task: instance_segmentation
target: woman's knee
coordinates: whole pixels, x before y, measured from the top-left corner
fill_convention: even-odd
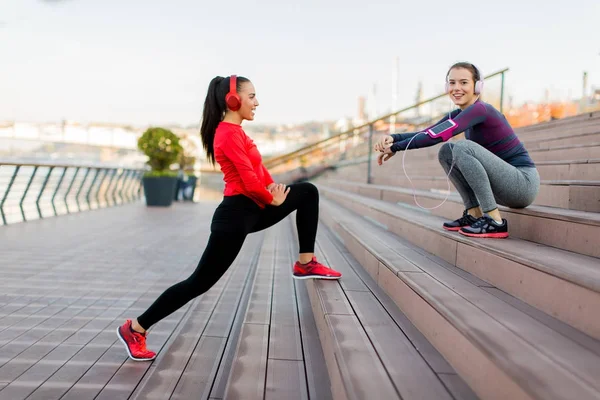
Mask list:
[[[474,142],[467,140],[460,140],[455,143],[453,147],[453,151],[456,153],[457,152],[463,152],[470,151],[471,147],[474,143]]]
[[[468,140],[462,140],[455,143],[452,148],[452,154],[450,159],[456,162],[462,159],[467,158],[474,155],[472,145],[473,147],[474,143]]]
[[[296,188],[295,189],[298,190],[303,193],[303,197],[307,199],[314,199],[318,200],[319,198],[319,193],[317,187],[313,184],[309,182],[303,182],[301,183],[295,184]],[[294,190],[294,188],[290,189]]]
[[[452,143],[446,142],[441,147],[438,153],[438,160],[442,165],[451,163],[452,157],[453,145]]]

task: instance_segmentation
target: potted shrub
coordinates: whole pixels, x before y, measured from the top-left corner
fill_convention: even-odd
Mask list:
[[[171,206],[177,182],[177,171],[170,171],[170,166],[178,160],[179,156],[182,151],[182,147],[179,143],[179,137],[169,130],[158,127],[153,127],[147,129],[138,140],[138,148],[150,159],[146,162],[150,166],[151,170],[146,172],[143,177],[143,183],[146,201],[147,206]]]

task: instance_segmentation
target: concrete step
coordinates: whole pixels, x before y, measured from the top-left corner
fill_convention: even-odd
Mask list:
[[[536,164],[541,179],[546,181],[553,180],[600,181],[600,159],[594,159],[590,160],[543,161]],[[405,165],[409,176],[416,175],[442,177],[446,175],[437,160],[426,160]],[[360,166],[346,172],[344,168],[339,168],[337,173],[352,177],[362,178],[365,182],[367,164],[365,163]],[[389,173],[381,166],[373,165],[372,172],[372,176],[377,179],[381,172],[385,175]],[[402,168],[399,175],[403,175]]]
[[[347,253],[346,249],[335,244],[334,239],[325,226],[320,226],[315,251],[317,258],[327,265],[343,273],[342,279],[338,281],[314,280],[300,281],[297,286],[305,286],[309,296],[324,354],[331,383],[333,398],[338,399],[398,399],[402,398],[445,399],[472,399],[476,397],[454,370],[398,309],[394,303],[369,276],[362,273],[359,263]],[[283,224],[292,226],[296,220],[288,217]],[[295,239],[289,243],[298,243]]]
[[[583,144],[563,145],[550,148],[532,148],[526,147],[531,157],[535,163],[547,161],[563,161],[567,160],[580,161],[600,158],[600,142],[588,142]],[[438,162],[438,153],[441,146],[442,145],[439,144],[425,148],[408,150],[405,159],[405,164],[408,165],[426,160]],[[392,160],[399,160],[395,162],[401,162],[403,152],[398,152]],[[371,157],[375,160],[378,154],[374,152]]]
[[[583,181],[587,180],[594,181],[600,181],[600,159],[590,159],[588,160],[578,160],[552,161],[540,162],[536,164],[539,173],[542,180],[576,180]]]
[[[535,163],[542,180],[549,181],[563,180],[586,181],[600,181],[600,159],[583,160],[546,161]],[[405,163],[406,170],[409,175],[440,177],[444,177],[445,173],[437,160],[420,160],[413,162]],[[333,173],[323,174],[326,176],[342,176],[350,180],[354,180],[363,182],[367,181],[367,172],[368,165],[366,160],[345,166],[338,166]],[[371,175],[376,181],[381,177],[385,178],[392,174],[403,175],[402,164],[402,158],[398,159],[394,158],[391,164],[386,164],[379,166],[373,161],[371,168]]]
[[[421,248],[499,288],[529,304],[596,338],[600,338],[600,320],[596,317],[600,305],[600,263],[597,258],[582,255],[515,238],[500,240],[471,238],[441,229],[444,218],[419,212],[382,201],[335,189],[319,184],[320,191],[325,196],[361,215],[366,216],[384,225],[387,229]]]
[[[596,159],[600,158],[600,143],[596,142],[592,142],[583,144],[559,146],[548,148],[532,149],[528,150],[534,162],[549,161],[578,160],[583,160]]]
[[[596,112],[580,114],[575,116],[564,118],[559,120],[549,121],[515,129],[515,132],[519,135],[535,137],[533,136],[537,133],[543,133],[550,130],[559,131],[568,131],[571,129],[592,124],[600,123],[600,112]]]
[[[531,142],[549,140],[596,133],[600,130],[600,118],[596,118],[594,119],[589,119],[585,121],[581,121],[577,123],[573,123],[539,129],[535,131],[524,132],[514,131],[522,140]]]
[[[536,205],[591,212],[600,212],[600,181],[558,180],[551,180],[549,181],[541,181],[540,190],[533,204]],[[428,190],[432,189],[455,192],[456,190],[446,177],[418,176],[410,175],[410,180],[402,174],[393,176],[374,177],[372,181],[377,184],[396,186],[406,188],[413,188],[421,190]]]
[[[600,258],[600,248],[597,244],[597,239],[600,235],[600,214],[535,205],[522,209],[515,209],[499,206],[502,216],[507,219],[511,236],[581,254]],[[454,193],[444,201],[447,195],[426,190],[415,190],[384,185],[368,184],[346,181],[337,178],[318,181],[328,186],[404,206],[417,209],[416,201],[422,206],[431,209],[422,211],[439,216],[451,221],[458,218],[462,215],[464,208],[463,202],[458,194]]]
[[[469,274],[463,272],[433,255],[415,247],[381,227],[367,221],[364,217],[348,211],[326,199],[322,204],[322,218],[352,255],[360,262],[371,276],[388,294],[419,330],[440,352],[481,398],[499,399],[596,399],[600,394],[600,381],[596,378],[600,372],[600,343],[524,304]]]
[[[592,143],[600,143],[600,124],[593,129],[589,129],[589,133],[578,134],[576,135],[571,133],[568,135],[544,138],[535,140],[527,139],[521,139],[527,149],[531,150],[540,148],[547,149],[555,147]]]

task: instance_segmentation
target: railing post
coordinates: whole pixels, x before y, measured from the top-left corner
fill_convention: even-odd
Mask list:
[[[132,195],[130,190],[134,181],[134,176],[136,175],[136,171],[132,169],[133,170],[128,170],[128,175],[127,173],[126,181],[123,187],[122,193],[122,197],[123,197],[125,202],[128,203],[132,201],[133,200]]]
[[[137,174],[135,170],[130,170],[130,172],[127,178],[127,183],[123,190],[124,195],[126,198],[128,203],[134,201],[133,194],[131,190],[131,189],[135,182],[135,177]]]
[[[52,197],[51,200],[51,204],[53,208],[54,214],[56,216],[58,215],[55,204],[55,198],[58,192],[66,174],[68,167],[63,167],[63,171],[60,177]]]
[[[9,194],[11,188],[15,180],[20,169],[20,165],[17,165],[15,169],[4,194],[1,202],[0,203],[0,213],[2,217],[3,225],[7,225],[6,217],[3,209],[4,205],[5,202]]]
[[[505,72],[502,72],[501,75],[501,84],[500,103],[500,113],[503,113],[504,96],[505,84]]]
[[[81,212],[81,208],[79,200],[80,195],[84,187],[86,181],[91,169],[88,166],[87,169],[83,179],[76,194],[76,202],[78,209],[79,212]]]
[[[100,169],[96,169],[96,172],[88,190],[86,194],[86,201],[88,205],[88,210],[91,210],[91,203],[90,199],[93,188],[94,185],[99,175],[101,170]]]
[[[373,124],[369,125],[368,146],[368,154],[367,175],[367,183],[370,184],[372,183],[371,172],[372,151],[373,128]]]
[[[39,166],[35,166],[31,176],[28,182],[20,202],[19,205],[23,219],[23,221],[27,221],[23,207],[23,204],[28,192],[31,185],[37,172]]]
[[[127,170],[124,184],[120,193],[121,198],[122,198],[124,203],[128,203],[132,201],[132,194],[130,193],[130,189],[134,181],[135,171],[133,170]]]
[[[102,169],[104,172],[104,174],[98,186],[98,189],[95,195],[99,210],[101,208],[100,197],[100,191],[105,180],[109,173],[109,169],[106,169],[102,168]]]
[[[70,192],[77,177],[79,171],[81,167],[77,167],[72,179],[67,189],[63,200],[68,214],[72,213],[71,212],[71,210],[69,210],[67,199]]]
[[[125,181],[124,180],[126,173],[124,169],[119,169],[118,171],[117,169],[118,176],[117,180],[113,189],[113,199],[114,205],[121,204],[123,203],[123,200],[120,194]],[[119,200],[116,200],[118,196]]]
[[[143,187],[143,177],[145,172],[144,171],[140,171],[137,175],[136,179],[137,181],[137,189],[135,193],[135,196],[136,200],[141,198],[141,194]]]
[[[51,166],[46,176],[38,196],[36,200],[36,205],[40,219],[44,218],[43,217],[41,210],[40,204],[39,204],[50,177],[55,166]]]
[[[111,205],[109,204],[110,192],[114,179],[117,173],[117,169],[112,169],[111,172],[111,176],[107,185],[104,197],[106,204],[107,208]]]

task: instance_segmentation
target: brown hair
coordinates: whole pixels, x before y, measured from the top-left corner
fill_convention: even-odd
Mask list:
[[[448,80],[448,78],[449,74],[452,69],[460,69],[460,68],[469,70],[471,72],[474,82],[476,82],[482,79],[481,75],[478,69],[472,63],[464,62],[458,62],[451,66],[448,71],[446,76],[446,80]]]

